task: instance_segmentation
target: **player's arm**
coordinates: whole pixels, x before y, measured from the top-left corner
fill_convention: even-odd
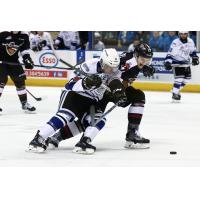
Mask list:
[[[29,69],[33,69],[34,65],[34,64],[30,56],[29,49],[30,51],[30,43],[28,34],[22,34],[23,36],[24,42],[22,46],[21,47],[20,52],[22,56],[23,60],[24,65],[25,63],[25,68]]]
[[[126,105],[127,101],[127,98],[125,92],[125,88],[121,81],[119,81],[121,80],[116,78],[112,80],[111,80],[109,84],[108,85],[111,91],[111,93],[114,103],[117,104],[117,105],[122,107]]]
[[[120,56],[120,66],[124,66],[126,63],[126,61],[131,59],[132,57],[133,59],[133,52],[123,52]]]
[[[195,45],[193,41],[190,42],[192,42],[191,53],[190,51],[190,56],[192,59],[192,65],[198,65],[199,63],[199,58],[196,53],[196,49]]]
[[[166,70],[171,70],[172,69],[173,55],[174,50],[177,48],[177,45],[175,41],[174,40],[170,46],[169,50],[164,61],[164,66]]]

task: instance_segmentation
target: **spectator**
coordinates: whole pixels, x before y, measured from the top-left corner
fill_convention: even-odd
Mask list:
[[[47,50],[51,49],[51,41],[52,39],[50,33],[42,31],[37,31],[39,32],[32,31],[29,37],[31,44],[31,46],[30,44],[32,50],[35,51]]]
[[[132,43],[133,44],[130,44],[128,48],[128,52],[133,52],[135,48],[135,46],[139,44],[140,42],[141,41],[137,38],[135,38]]]
[[[74,31],[61,31],[55,41],[55,47],[58,49],[74,50],[78,49],[80,46],[80,42],[79,33]]]
[[[149,39],[149,32],[147,31],[137,31],[135,37],[136,38],[137,37],[141,42],[148,43]]]
[[[163,51],[167,51],[166,52],[168,51],[171,44],[174,39],[178,38],[177,34],[176,36],[176,31],[169,31],[167,35],[164,37],[163,42]]]
[[[88,33],[90,32],[86,31],[79,31],[80,45],[81,49],[84,50],[85,50],[88,40]]]
[[[136,32],[134,31],[120,31],[118,37],[118,47],[119,49],[124,48],[125,48],[124,46],[129,44],[133,41],[136,36]]]
[[[161,37],[159,31],[153,31],[151,38],[150,36],[149,44],[150,46],[153,50],[154,51],[163,51],[163,40],[162,35]]]
[[[99,32],[95,32],[94,35],[94,45],[93,50],[97,50],[102,51],[105,47],[104,43],[100,40],[101,38],[101,36]],[[89,43],[87,43],[86,48],[86,50],[89,50]]]
[[[196,31],[191,31],[189,32],[189,36],[194,42],[196,46]]]
[[[31,49],[33,50],[34,46],[36,46],[36,41],[34,39],[37,34],[37,31],[30,31],[29,34],[30,48]]]

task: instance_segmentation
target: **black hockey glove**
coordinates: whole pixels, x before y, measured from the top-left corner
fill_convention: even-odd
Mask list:
[[[121,107],[122,107],[126,106],[127,102],[127,98],[125,93],[123,89],[116,89],[112,91],[114,102],[116,104]]]
[[[172,66],[170,62],[166,62],[165,61],[164,66],[166,70],[171,70],[172,68]]]
[[[192,65],[198,65],[199,63],[199,57],[198,56],[194,56],[193,58],[192,56]]]
[[[25,68],[28,69],[33,69],[34,65],[34,64],[29,54],[25,54],[23,57],[23,63],[25,64]]]
[[[143,74],[145,77],[149,77],[153,76],[154,72],[155,74],[155,69],[151,66],[144,65],[142,69],[143,73]]]
[[[82,82],[83,88],[88,89],[94,89],[99,88],[102,83],[102,79],[97,75],[93,74],[95,75],[90,75],[89,77],[85,77]]]
[[[43,50],[41,49],[47,45],[47,41],[45,40],[41,41],[38,45],[38,49],[41,50]]]
[[[32,47],[32,49],[35,53],[36,52],[38,51],[38,47],[34,46],[36,47]]]
[[[136,79],[138,75],[141,70],[142,69],[140,69],[136,66],[134,67],[133,67],[129,69],[121,74],[121,78],[126,81],[131,82],[130,80],[132,80]]]

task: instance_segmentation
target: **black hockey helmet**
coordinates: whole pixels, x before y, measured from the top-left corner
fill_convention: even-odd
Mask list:
[[[140,44],[136,45],[134,51],[137,57],[142,56],[140,57],[148,58],[152,58],[153,56],[153,52],[149,45],[145,43],[138,43]]]

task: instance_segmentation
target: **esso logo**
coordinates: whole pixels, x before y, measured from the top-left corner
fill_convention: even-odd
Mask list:
[[[42,54],[39,59],[39,62],[41,66],[47,66],[54,67],[58,64],[58,60],[54,54],[49,52],[45,52],[47,53]]]

